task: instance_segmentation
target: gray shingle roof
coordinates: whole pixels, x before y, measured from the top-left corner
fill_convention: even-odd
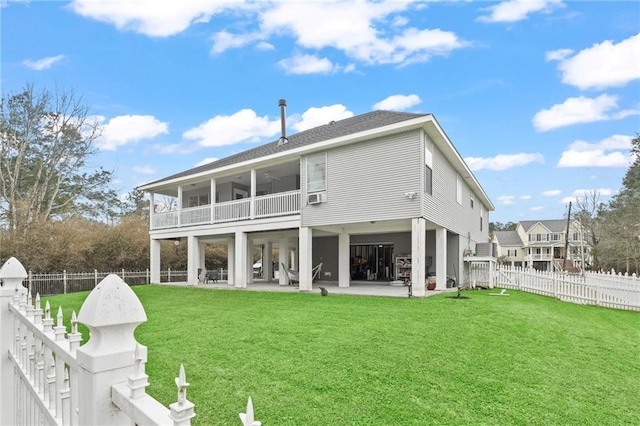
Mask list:
[[[523,243],[520,237],[516,231],[495,231],[494,234],[500,246],[522,246]]]
[[[567,222],[566,219],[559,219],[557,220],[541,220],[521,221],[519,222],[522,226],[525,232],[529,232],[532,227],[539,223],[548,228],[552,232],[556,233],[560,233],[566,231],[566,226]]]
[[[173,179],[183,177],[258,158],[332,139],[408,120],[427,115],[423,114],[378,110],[349,118],[329,123],[288,136],[288,143],[278,146],[278,140],[250,149],[228,157],[175,174],[149,183],[154,184]]]

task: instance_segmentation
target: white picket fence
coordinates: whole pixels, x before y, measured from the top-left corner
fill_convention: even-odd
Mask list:
[[[539,271],[529,268],[514,267],[503,265],[498,265],[495,271],[489,271],[489,265],[478,265],[470,269],[470,281],[482,286],[514,289],[556,298],[565,301],[582,304],[587,304],[618,309],[640,311],[640,277],[634,275],[610,273],[587,272],[584,276],[547,271]],[[493,276],[493,281],[489,282],[489,276]]]
[[[11,257],[0,269],[0,425],[119,425],[128,424],[189,426],[194,415],[194,404],[187,399],[186,392],[188,385],[182,365],[176,378],[177,401],[166,407],[145,392],[149,382],[145,370],[148,349],[137,342],[134,336],[135,327],[147,320],[143,306],[131,288],[118,275],[110,275],[104,278],[87,297],[78,314],[72,313],[70,330],[64,325],[62,308],[59,308],[54,321],[48,301],[42,310],[39,293],[34,298],[23,284],[29,275],[17,259]],[[250,397],[246,413],[240,413],[241,424],[257,426],[261,423],[253,420],[253,405]],[[85,345],[80,346],[82,337],[78,330],[78,323],[84,323],[90,330],[90,338]]]

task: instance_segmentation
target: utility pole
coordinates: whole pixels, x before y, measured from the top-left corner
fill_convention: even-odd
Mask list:
[[[566,271],[566,263],[568,255],[569,235],[569,230],[571,214],[571,200],[569,203],[567,219],[567,223],[565,239],[565,250],[563,264],[563,271]]]

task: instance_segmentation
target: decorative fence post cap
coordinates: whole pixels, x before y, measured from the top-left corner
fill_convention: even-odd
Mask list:
[[[0,269],[0,279],[19,279],[23,280],[28,277],[28,273],[23,266],[15,257],[11,257],[6,261]]]
[[[99,283],[91,292],[87,297],[79,312],[78,321],[90,327],[101,327],[122,324],[140,324],[147,320],[146,314],[140,301],[131,288],[121,278],[114,274],[110,274]]]

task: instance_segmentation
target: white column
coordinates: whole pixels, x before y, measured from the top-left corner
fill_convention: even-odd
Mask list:
[[[181,226],[181,217],[182,203],[183,193],[182,186],[178,186],[178,194],[177,211],[178,219],[177,217],[178,226]]]
[[[26,290],[22,285],[23,280],[28,277],[26,270],[18,260],[12,257],[6,261],[0,269],[0,279],[4,282],[0,289],[0,400],[0,424],[5,425],[12,425],[16,423],[14,415],[15,411],[14,402],[14,386],[16,375],[14,371],[14,367],[8,355],[9,351],[13,349],[14,339],[14,318],[8,307],[14,296],[21,290]]]
[[[414,218],[412,221],[411,244],[412,269],[411,270],[412,292],[413,296],[418,297],[423,297],[425,294],[426,272],[426,267],[425,263],[426,257],[426,220],[423,218]]]
[[[216,190],[216,182],[215,178],[211,178],[210,185],[211,194],[210,192],[211,216],[211,218],[210,223],[214,223],[216,222],[215,213],[215,204],[218,200],[215,200]]]
[[[299,227],[299,281],[300,279],[299,288],[300,291],[312,291],[312,230],[310,227]]]
[[[253,240],[249,239],[247,241],[247,267],[249,268],[247,271],[247,284],[253,284],[254,280],[253,270],[252,266],[254,262],[253,259],[254,245]]]
[[[447,258],[447,232],[446,228],[440,228],[436,230],[436,258],[435,262],[436,278],[436,290],[446,290]]]
[[[235,238],[228,238],[227,257],[227,283],[231,285],[235,284]]]
[[[264,245],[263,258],[263,275],[267,280],[267,282],[272,282],[273,270],[273,266],[272,259],[273,261],[272,250],[272,242],[268,242]]]
[[[256,185],[256,170],[251,168],[250,183],[250,217],[252,220],[255,216],[255,207]],[[264,264],[263,267],[264,269]]]
[[[205,252],[206,244],[201,242],[198,243],[199,249],[199,263],[198,268],[202,268],[201,276],[199,277],[202,281],[200,282],[204,282],[204,275],[206,271],[205,264]]]
[[[351,266],[350,255],[350,235],[345,232],[341,232],[338,237],[338,287],[350,287],[350,270]]]
[[[149,204],[149,229],[152,230],[154,229],[153,224],[154,216],[156,212],[155,211],[155,196],[154,192],[149,194],[150,199]]]
[[[287,271],[282,269],[289,267],[289,240],[286,238],[281,238],[278,243],[279,257],[279,281],[279,285],[284,286],[288,284],[287,277]]]
[[[248,242],[247,233],[240,231],[235,231],[235,288],[247,288],[247,251]]]
[[[197,269],[201,266],[199,265],[200,257],[200,248],[197,237],[190,235],[187,238],[187,284],[190,285],[197,285],[198,281],[197,273]]]
[[[160,272],[161,266],[161,245],[159,240],[151,239],[150,242],[150,282],[158,284],[161,282],[161,276]]]

